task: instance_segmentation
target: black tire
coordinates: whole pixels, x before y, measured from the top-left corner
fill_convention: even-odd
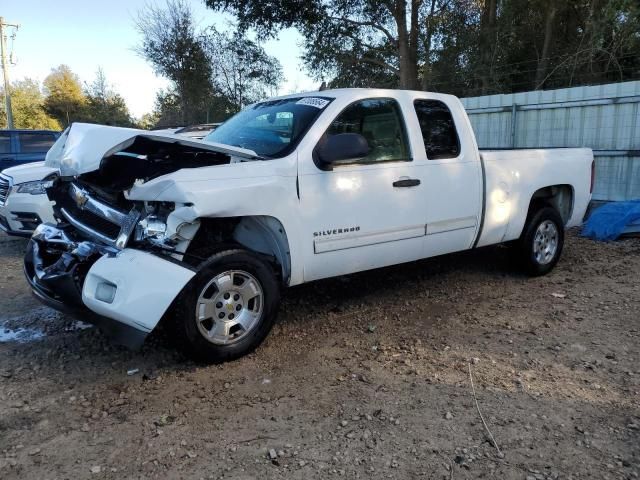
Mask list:
[[[545,275],[553,269],[559,260],[564,244],[564,224],[557,210],[549,206],[542,206],[530,212],[522,234],[518,242],[518,253],[523,269],[531,276],[540,276]],[[555,251],[551,257],[544,258],[540,259],[540,255],[536,255],[536,234],[540,226],[546,222],[552,222],[555,226],[557,237],[557,241]]]
[[[207,363],[219,363],[235,359],[252,352],[266,337],[276,320],[280,301],[280,289],[276,274],[271,266],[257,255],[242,249],[233,249],[218,252],[200,265],[198,272],[185,288],[175,304],[173,325],[179,345],[187,355],[197,361]],[[239,271],[249,273],[262,289],[261,314],[253,327],[232,343],[223,345],[214,343],[206,339],[198,324],[204,322],[196,320],[196,308],[199,298],[209,283],[219,275],[229,271]]]

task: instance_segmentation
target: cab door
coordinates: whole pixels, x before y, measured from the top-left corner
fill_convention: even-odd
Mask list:
[[[483,177],[481,165],[471,127],[461,105],[457,108],[450,108],[445,101],[452,102],[451,97],[416,98],[413,103],[419,126],[424,149],[416,148],[416,157],[423,161],[425,166],[425,208],[427,228],[427,234],[425,242],[425,257],[429,257],[472,248],[480,225],[483,201]]]
[[[369,155],[333,166],[329,172],[315,165],[309,154],[299,159],[299,186],[302,241],[304,260],[304,280],[308,281],[410,261],[422,257],[426,230],[424,162],[416,162],[413,157],[403,113],[397,100],[389,98],[370,98],[353,102],[334,118],[325,132],[325,137],[345,133],[356,133],[366,138],[369,148]]]

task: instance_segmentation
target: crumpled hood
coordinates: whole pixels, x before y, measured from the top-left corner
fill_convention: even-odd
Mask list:
[[[47,153],[45,161],[45,166],[59,170],[62,177],[82,175],[99,169],[103,158],[125,149],[134,142],[136,138],[141,137],[158,141],[194,147],[224,154],[242,159],[249,159],[256,158],[257,154],[251,150],[182,137],[178,134],[164,133],[135,129],[80,123],[73,123],[57,140]]]
[[[42,180],[49,175],[56,172],[56,168],[45,167],[44,162],[35,162],[8,168],[2,171],[3,174],[12,178],[14,184],[24,183],[31,181],[38,181]]]

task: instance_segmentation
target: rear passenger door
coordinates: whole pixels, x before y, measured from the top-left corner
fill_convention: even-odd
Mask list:
[[[51,132],[17,132],[17,140],[18,146],[17,161],[20,163],[28,163],[44,160],[47,152],[56,140],[56,135]]]
[[[483,185],[482,172],[477,149],[470,125],[461,108],[450,109],[443,100],[426,99],[414,99],[414,107],[423,141],[424,151],[417,153],[417,157],[424,160],[425,168],[424,180],[426,200],[427,234],[425,244],[425,256],[428,257],[472,248],[479,227],[483,202],[482,191]]]
[[[0,132],[0,171],[2,170],[16,165],[16,157],[15,150],[12,133],[7,131],[3,132]]]

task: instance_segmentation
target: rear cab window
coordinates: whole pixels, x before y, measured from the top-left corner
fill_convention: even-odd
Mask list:
[[[55,134],[44,132],[18,132],[18,140],[20,148],[20,153],[46,153],[56,140]]]
[[[414,106],[419,123],[428,160],[433,160],[457,158],[460,154],[460,142],[454,121],[451,113],[448,107],[442,101],[425,99],[419,99],[414,101]]]

